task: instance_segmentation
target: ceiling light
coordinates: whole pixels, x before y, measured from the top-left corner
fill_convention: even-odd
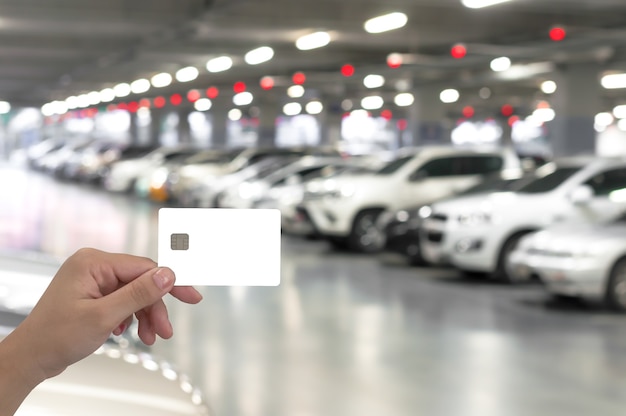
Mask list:
[[[274,55],[274,51],[271,47],[263,46],[250,51],[246,54],[244,58],[245,62],[251,65],[256,65],[268,61],[272,59]]]
[[[106,88],[102,90],[101,89],[100,94],[101,102],[110,102],[114,100],[115,98],[115,93],[113,89],[111,88]]]
[[[234,95],[233,98],[233,103],[238,106],[242,106],[249,105],[253,100],[253,95],[249,92],[245,91]]]
[[[152,86],[156,88],[160,88],[165,87],[171,84],[172,80],[172,76],[168,73],[159,73],[151,78],[151,82]]]
[[[100,103],[101,102],[100,93],[96,91],[92,91],[87,94],[89,104],[92,105],[96,105]]]
[[[307,103],[305,107],[306,112],[313,115],[321,113],[323,109],[323,104],[319,101],[312,101],[308,103]]]
[[[365,87],[368,88],[376,88],[381,87],[383,86],[385,82],[385,78],[383,76],[379,75],[372,74],[367,76],[366,76],[363,81]]]
[[[124,97],[128,96],[131,92],[131,89],[129,84],[125,83],[120,83],[113,87],[114,92],[116,97]]]
[[[614,118],[622,119],[626,119],[626,105],[617,105],[613,110],[613,115],[616,117]]]
[[[369,33],[380,33],[400,28],[406,25],[408,19],[405,13],[397,12],[392,13],[380,16],[367,20],[364,24],[364,29]]]
[[[409,93],[399,93],[401,94],[397,94],[394,98],[394,102],[397,106],[404,107],[412,105],[414,101],[414,97],[413,94]]]
[[[503,3],[510,1],[511,0],[461,0],[462,4],[466,7],[475,9],[487,7]]]
[[[492,94],[491,89],[487,87],[482,87],[479,91],[479,97],[486,100],[490,98]]]
[[[622,119],[618,121],[617,125],[619,130],[624,131],[626,132],[626,119]]]
[[[214,58],[210,60],[206,63],[206,68],[208,71],[213,73],[225,71],[231,68],[233,64],[233,62],[231,58],[227,56],[222,56],[220,57]]]
[[[78,107],[83,108],[85,108],[89,106],[89,96],[88,98],[87,94],[82,94],[77,97],[78,99]]]
[[[296,40],[296,47],[300,50],[309,50],[325,46],[330,42],[330,35],[326,32],[317,32],[303,36]]]
[[[187,82],[195,80],[198,76],[199,72],[197,68],[192,66],[188,66],[180,69],[176,72],[175,77],[177,81],[182,82]]]
[[[302,107],[300,103],[295,102],[291,102],[284,105],[283,110],[284,115],[293,116],[298,115],[302,111]]]
[[[553,94],[557,89],[557,85],[554,81],[548,80],[544,81],[541,85],[541,89],[543,93],[548,94]]]
[[[11,106],[9,102],[5,101],[0,101],[0,114],[6,114],[10,112],[11,108]]]
[[[381,108],[384,104],[384,101],[382,97],[378,96],[367,96],[369,97],[364,97],[361,101],[361,107],[364,109],[369,110],[373,110]]]
[[[75,109],[79,107],[78,97],[76,96],[71,96],[67,98],[66,99],[65,101],[68,107],[68,109]]]
[[[440,100],[444,103],[453,103],[459,100],[460,95],[458,91],[454,89],[445,89],[447,90],[443,90],[440,94]]]
[[[505,71],[509,69],[511,65],[511,60],[507,57],[500,57],[492,60],[490,64],[491,69],[495,72],[501,72]]]
[[[136,94],[141,94],[147,92],[150,88],[150,81],[146,79],[139,79],[134,81],[130,84],[131,90],[132,92]]]
[[[533,111],[533,117],[535,117],[543,122],[548,122],[554,120],[555,116],[555,111],[551,108],[539,108]]]
[[[601,79],[601,83],[604,88],[609,89],[615,89],[626,88],[626,73],[620,73],[616,74],[612,74],[606,75]]]
[[[237,121],[241,119],[242,118],[242,114],[241,110],[237,109],[232,109],[228,112],[228,116],[229,120],[233,121]]]
[[[303,89],[305,88],[300,85],[293,85],[287,89],[287,95],[292,98],[298,98],[303,96],[305,90]]]
[[[209,110],[212,106],[212,102],[210,99],[206,98],[201,98],[197,100],[196,100],[194,104],[194,108],[198,111],[205,111]]]
[[[612,124],[614,120],[614,118],[612,114],[607,112],[601,112],[603,113],[598,113],[595,117],[595,124],[601,126],[608,126]]]

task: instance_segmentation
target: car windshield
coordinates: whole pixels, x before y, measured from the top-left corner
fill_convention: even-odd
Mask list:
[[[581,167],[561,167],[552,172],[529,183],[517,190],[520,193],[540,193],[552,191],[581,169]]]
[[[378,171],[375,173],[378,175],[389,175],[394,173],[400,169],[403,166],[415,156],[411,155],[396,159],[390,162]]]

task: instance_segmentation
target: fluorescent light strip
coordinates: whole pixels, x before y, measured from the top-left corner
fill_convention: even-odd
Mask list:
[[[466,7],[476,9],[487,7],[503,3],[510,1],[511,0],[461,0],[462,4]]]

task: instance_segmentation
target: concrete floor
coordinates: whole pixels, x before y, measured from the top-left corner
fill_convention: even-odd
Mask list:
[[[200,386],[217,416],[407,416],[411,415],[464,416],[531,416],[624,415],[626,409],[626,317],[587,305],[549,301],[539,284],[515,287],[459,278],[452,269],[407,268],[399,259],[388,256],[363,256],[331,252],[324,243],[283,237],[282,282],[278,288],[201,288],[206,300],[198,306],[169,303],[176,334],[172,340],[157,342],[154,353],[174,362]],[[156,257],[156,205],[122,195],[112,195],[88,186],[60,183],[43,175],[0,165],[0,248],[33,250],[64,257],[83,246]]]

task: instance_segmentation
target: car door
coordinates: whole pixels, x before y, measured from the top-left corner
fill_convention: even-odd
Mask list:
[[[582,184],[593,190],[590,199],[577,202],[573,201],[576,216],[586,221],[596,222],[600,221],[603,222],[618,217],[626,208],[626,167],[621,167],[617,168],[608,168],[594,175]],[[572,191],[577,192],[580,188]],[[574,194],[570,193],[570,197]]]
[[[411,204],[429,203],[458,193],[477,183],[486,175],[500,170],[504,164],[502,158],[496,155],[458,155],[434,158],[428,161],[413,171],[408,177],[409,191],[404,196],[404,206]]]

